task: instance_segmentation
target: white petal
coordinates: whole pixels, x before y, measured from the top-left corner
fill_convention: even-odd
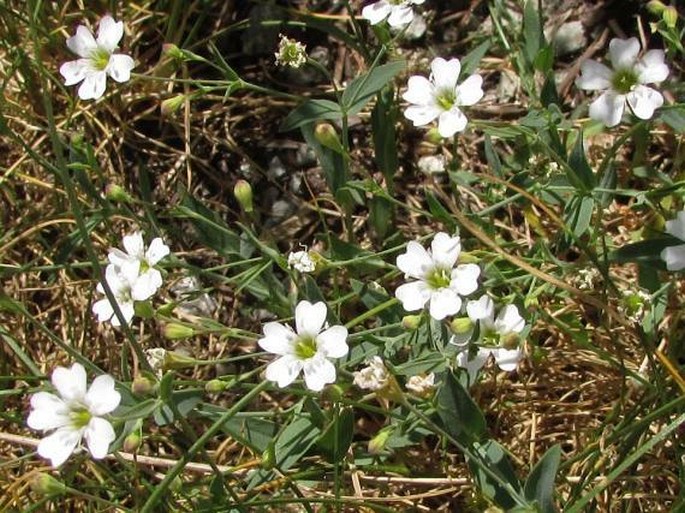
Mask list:
[[[303,367],[305,383],[308,389],[316,392],[321,391],[326,384],[335,382],[336,376],[336,371],[335,367],[331,362],[324,358],[311,358],[305,362]]]
[[[74,363],[70,368],[58,367],[54,369],[51,379],[52,383],[59,393],[62,399],[68,403],[74,401],[82,401],[86,396],[87,379],[86,372],[83,366],[79,363]]]
[[[305,300],[299,302],[295,310],[295,319],[298,335],[307,335],[314,337],[320,332],[326,320],[327,310],[325,303],[319,302],[313,304]]]
[[[325,357],[338,358],[345,356],[349,350],[346,340],[348,335],[348,330],[344,326],[336,325],[325,330],[317,336],[316,340],[318,349]]]
[[[94,303],[92,307],[92,312],[97,316],[98,322],[102,322],[109,321],[115,313],[107,297]]]
[[[601,121],[608,127],[612,127],[619,124],[624,110],[625,100],[625,96],[613,93],[608,91],[604,93],[592,103],[589,108],[589,116],[593,119]]]
[[[413,125],[417,127],[426,125],[432,121],[440,115],[441,110],[435,106],[431,105],[427,106],[414,106],[414,105],[406,108],[404,112],[405,117],[413,122]]]
[[[685,268],[685,245],[680,245],[678,246],[673,246],[662,249],[661,257],[666,263],[667,269],[670,271],[678,271]]]
[[[431,292],[426,284],[422,280],[408,283],[402,285],[396,289],[395,294],[398,300],[402,303],[403,307],[406,311],[414,311],[422,309],[431,296]]]
[[[461,295],[468,295],[475,291],[478,287],[478,278],[480,274],[480,267],[476,264],[463,264],[458,266],[452,271],[450,287],[455,290]]]
[[[134,300],[141,301],[145,301],[154,295],[163,283],[161,272],[156,269],[149,269],[145,273],[139,276],[134,283],[131,290],[131,296]]]
[[[466,369],[469,377],[469,381],[472,385],[474,383],[480,370],[486,362],[490,354],[489,350],[481,348],[470,361],[468,351],[464,351],[458,354],[456,360],[457,366]]]
[[[127,254],[131,257],[141,260],[144,258],[144,243],[141,231],[137,231],[132,234],[123,236],[123,245],[125,249]]]
[[[515,349],[498,348],[491,350],[496,363],[501,370],[508,372],[514,371],[523,357],[523,352],[519,349]]]
[[[362,10],[362,17],[368,21],[373,25],[380,23],[390,15],[392,7],[387,1],[382,0],[366,6]]]
[[[420,278],[424,277],[427,271],[433,267],[433,260],[430,254],[417,241],[410,241],[407,245],[406,252],[398,256],[396,262],[397,267],[407,276],[415,278]]]
[[[653,115],[655,110],[663,105],[664,100],[661,93],[649,87],[642,85],[637,85],[634,89],[626,95],[627,100],[633,113],[640,119],[650,119]]]
[[[456,346],[460,348],[465,349],[468,345],[475,329],[469,329],[471,330],[461,333],[456,333],[452,334],[450,338],[448,343]]]
[[[122,262],[119,267],[109,265],[106,270],[106,274],[107,282],[113,290],[121,291],[125,291],[132,287],[139,278],[140,274],[141,259],[129,259]]]
[[[407,90],[403,93],[402,98],[406,101],[412,104],[425,106],[434,104],[434,90],[433,86],[427,78],[416,74],[408,79]]]
[[[170,250],[168,246],[164,244],[163,240],[158,237],[151,241],[150,245],[148,249],[145,254],[146,259],[148,264],[152,266],[156,264],[170,253]]]
[[[82,25],[79,25],[75,35],[67,39],[66,43],[68,48],[82,58],[86,59],[90,57],[93,51],[97,49],[97,44],[90,30],[86,27]]]
[[[457,100],[459,105],[469,106],[478,102],[483,96],[482,84],[483,80],[481,76],[477,74],[472,74],[457,87]]]
[[[105,457],[109,451],[109,447],[111,443],[116,437],[113,427],[107,420],[99,417],[92,417],[84,433],[88,448],[93,458],[97,459],[101,459]]]
[[[494,302],[489,296],[483,295],[477,300],[472,300],[467,303],[466,310],[469,317],[473,322],[484,320],[488,326],[492,324],[494,317]]]
[[[413,20],[414,16],[413,9],[409,6],[404,6],[400,5],[398,6],[393,6],[390,16],[388,18],[388,24],[392,27],[402,27],[409,24]]]
[[[30,428],[38,430],[48,430],[67,425],[69,422],[69,408],[63,400],[54,394],[46,392],[38,392],[31,397],[31,405],[32,409],[27,420],[27,424]]]
[[[135,314],[134,301],[129,301],[124,303],[117,303],[120,309],[125,322],[129,325]],[[115,327],[121,326],[121,323],[118,317],[114,313],[111,319],[111,324]]]
[[[276,382],[280,388],[282,388],[290,384],[296,379],[302,368],[303,363],[292,355],[285,355],[268,364],[265,375],[267,380]]]
[[[120,83],[126,82],[130,79],[131,71],[135,65],[134,61],[130,56],[123,54],[111,54],[106,70],[106,71],[114,80]]]
[[[626,40],[615,38],[610,41],[609,50],[611,60],[614,70],[625,69],[629,69],[635,66],[640,47],[639,41],[634,36]]]
[[[81,430],[75,430],[69,427],[58,428],[54,433],[40,440],[37,450],[39,455],[50,460],[53,467],[57,467],[64,463],[72,453],[77,445],[80,441],[82,436]]]
[[[675,237],[685,241],[685,211],[681,211],[677,213],[676,218],[672,220],[666,221],[666,232]]]
[[[448,91],[455,92],[458,78],[460,73],[461,67],[459,59],[454,58],[447,61],[443,58],[437,57],[431,62],[431,80],[435,85],[435,89],[439,94],[446,90]]]
[[[293,349],[293,341],[297,336],[289,327],[277,322],[268,322],[263,327],[264,337],[258,340],[258,345],[264,350],[268,352],[280,355],[291,354]]]
[[[611,81],[613,74],[612,70],[603,64],[589,59],[582,62],[581,67],[581,75],[576,79],[575,83],[577,87],[587,90],[605,90],[611,88]]]
[[[119,42],[123,36],[123,21],[116,22],[111,16],[107,15],[100,20],[98,31],[97,44],[111,53],[117,48]]]
[[[651,50],[646,52],[635,68],[639,75],[639,82],[643,84],[650,83],[657,83],[661,82],[667,78],[669,73],[669,67],[664,63],[665,55],[663,50]]]
[[[440,114],[438,122],[438,131],[441,136],[446,138],[452,136],[456,133],[464,130],[467,124],[467,117],[454,105],[449,111],[445,111]]]
[[[408,0],[409,3],[415,5],[420,5],[424,3],[426,1],[424,0]]]
[[[515,305],[511,304],[502,308],[498,314],[497,318],[494,323],[495,330],[501,335],[507,335],[513,333],[519,333],[525,328],[525,320],[520,315],[518,309]]]
[[[449,288],[442,288],[431,293],[429,308],[429,312],[432,318],[436,320],[441,320],[448,316],[458,313],[461,307],[462,301],[459,295],[453,290]]]
[[[439,232],[434,237],[431,243],[432,261],[439,267],[447,269],[451,269],[453,267],[457,260],[461,251],[460,236],[450,237],[447,233]]]
[[[114,248],[109,251],[108,255],[108,259],[110,263],[117,267],[121,267],[123,264],[132,260],[132,256],[124,252],[117,248]]]
[[[109,375],[105,374],[96,377],[93,381],[87,392],[85,401],[91,414],[97,416],[101,416],[111,412],[117,408],[121,400],[121,396],[115,389],[115,383],[113,378]]]
[[[85,79],[85,78],[91,69],[88,59],[78,59],[78,60],[67,62],[61,65],[59,72],[65,78],[65,86],[70,86],[78,83]]]
[[[105,71],[96,71],[86,76],[86,77],[78,90],[79,97],[84,100],[97,99],[103,95],[106,89],[106,75]]]

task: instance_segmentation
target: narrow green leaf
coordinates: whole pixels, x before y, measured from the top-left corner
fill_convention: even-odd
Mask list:
[[[326,120],[336,120],[342,118],[342,113],[339,105],[333,101],[321,99],[307,100],[298,106],[286,116],[280,127],[280,131],[289,131],[317,121]]]
[[[502,177],[502,167],[500,159],[492,143],[492,139],[490,135],[486,133],[484,141],[484,151],[488,166],[494,173],[497,177]]]
[[[372,98],[401,71],[405,69],[407,61],[399,60],[375,67],[368,72],[356,78],[347,86],[342,95],[341,102],[344,111],[349,115],[353,115],[359,113]]]
[[[491,46],[491,40],[488,39],[477,46],[461,59],[461,71],[460,73],[462,80],[472,74],[476,71],[480,62]]]
[[[685,133],[685,107],[681,106],[675,106],[677,107],[668,108],[661,110],[659,117],[662,121],[670,126],[676,133]]]
[[[531,501],[536,500],[541,513],[555,513],[556,511],[553,498],[555,477],[559,466],[561,455],[561,447],[557,444],[550,448],[540,459],[530,473],[525,483],[524,490],[526,498]]]
[[[341,408],[338,418],[330,423],[317,441],[317,445],[329,462],[336,463],[342,460],[345,456],[352,442],[354,431],[354,411],[352,407]]]
[[[486,421],[484,415],[465,389],[460,383],[452,371],[448,371],[445,376],[437,395],[437,411],[445,430],[457,440],[466,445],[470,445],[483,439],[486,435]]]
[[[682,241],[673,237],[664,237],[662,238],[648,239],[624,246],[609,254],[609,261],[619,263],[636,262],[658,264],[663,267],[664,263],[660,255],[663,249],[670,246],[683,244]]]
[[[576,142],[570,155],[568,163],[570,169],[567,170],[567,174],[571,183],[585,191],[590,191],[596,186],[596,178],[586,158],[583,142],[583,133],[581,130],[577,136]]]
[[[481,443],[477,441],[473,447],[481,456],[483,460],[487,463],[489,469],[495,472],[516,491],[521,491],[521,485],[516,475],[510,459],[505,449],[500,444],[493,440],[489,439]],[[476,465],[473,460],[467,460],[475,480],[483,494],[500,507],[508,511],[518,504],[509,490],[494,480],[487,474],[482,469],[480,465]]]
[[[389,189],[392,190],[394,177],[398,166],[398,155],[396,135],[396,124],[398,116],[398,106],[395,100],[394,88],[387,87],[378,93],[376,104],[372,112],[371,118],[374,147],[374,153],[376,164],[385,177]]]
[[[524,7],[523,20],[523,25],[524,55],[529,65],[533,66],[536,58],[540,49],[544,43],[544,36],[542,32],[542,25],[540,15],[536,8],[534,0],[527,0]]]
[[[314,444],[321,433],[320,429],[313,425],[309,418],[305,416],[298,417],[281,432],[275,444],[276,463],[281,471],[286,471],[298,462],[309,449]]]

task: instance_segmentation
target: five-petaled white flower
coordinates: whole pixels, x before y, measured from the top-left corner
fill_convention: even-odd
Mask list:
[[[158,237],[153,239],[146,251],[141,232],[136,232],[123,237],[123,245],[126,252],[116,248],[111,249],[108,255],[108,260],[118,270],[128,263],[138,262],[140,273],[133,284],[132,289],[132,294],[135,300],[144,300],[155,294],[163,282],[161,272],[154,266],[170,253],[169,247]]]
[[[670,220],[666,222],[666,232],[684,242],[683,244],[664,248],[661,253],[661,257],[666,263],[668,271],[677,271],[685,268],[685,211],[680,211],[677,215],[676,219]]]
[[[266,351],[279,355],[277,359],[269,364],[266,370],[266,378],[277,383],[282,388],[293,382],[303,370],[306,387],[314,391],[321,391],[326,384],[335,382],[337,369],[329,359],[344,357],[349,351],[346,340],[348,332],[344,326],[338,325],[326,327],[327,306],[322,301],[314,304],[304,300],[298,303],[295,310],[296,333],[290,326],[275,322],[266,323],[263,328],[264,337],[258,340],[258,345]]]
[[[407,25],[414,19],[413,5],[419,5],[423,4],[425,0],[380,0],[364,7],[362,11],[362,17],[368,21],[373,25],[375,25],[387,19],[388,23],[391,27],[399,27]]]
[[[460,310],[462,303],[461,296],[465,296],[475,291],[478,286],[477,280],[480,274],[480,267],[475,264],[462,264],[455,266],[461,251],[460,237],[451,237],[445,233],[441,232],[436,234],[431,244],[431,250],[424,249],[418,242],[412,241],[408,243],[406,253],[398,256],[397,267],[408,277],[418,280],[401,285],[395,292],[396,297],[401,301],[405,310],[410,311],[420,310],[429,302],[429,313],[435,320],[441,320],[450,315],[456,314]]]
[[[131,321],[135,313],[135,300],[145,301],[150,296],[141,296],[135,297],[132,292],[139,277],[140,264],[136,261],[123,263],[120,268],[112,264],[108,265],[105,271],[105,280],[111,291],[122,315],[127,324]],[[97,301],[93,304],[92,311],[97,317],[99,322],[110,321],[113,326],[118,327],[121,325],[119,318],[115,313],[114,308],[107,297]],[[97,291],[102,294],[106,294],[102,282],[97,285]]]
[[[375,391],[381,390],[388,384],[390,376],[387,369],[384,364],[382,358],[378,356],[373,356],[367,363],[367,367],[353,373],[354,376],[353,383],[360,388]]]
[[[50,460],[54,468],[64,463],[84,438],[92,457],[98,459],[104,458],[115,435],[112,425],[103,416],[115,410],[120,402],[120,394],[115,390],[113,377],[106,375],[101,375],[95,378],[88,390],[86,371],[80,363],[74,363],[71,368],[57,367],[53,372],[51,380],[59,395],[46,392],[38,392],[31,397],[31,411],[27,420],[27,425],[33,429],[53,432],[41,440],[37,449],[39,455]]]
[[[649,50],[639,60],[640,45],[638,39],[633,37],[626,40],[615,38],[610,41],[609,52],[613,70],[605,65],[593,60],[586,60],[581,65],[581,76],[576,79],[576,84],[580,89],[605,91],[590,105],[589,114],[591,118],[603,122],[607,127],[612,127],[620,123],[627,102],[633,113],[640,119],[650,119],[656,109],[662,106],[664,99],[660,92],[643,84],[663,82],[670,72],[664,61],[664,52],[660,50]]]
[[[131,70],[134,66],[134,60],[128,55],[114,53],[123,35],[124,28],[122,21],[116,22],[111,16],[107,15],[100,20],[97,41],[90,30],[85,25],[79,25],[75,35],[67,39],[67,47],[79,56],[77,60],[64,63],[60,68],[60,73],[65,79],[65,85],[69,86],[82,82],[78,90],[79,97],[84,100],[100,98],[105,92],[107,75],[121,83],[129,80]]]
[[[412,121],[415,126],[423,126],[438,118],[438,132],[443,137],[450,137],[456,133],[464,130],[467,124],[467,119],[459,107],[473,105],[483,97],[482,82],[482,77],[477,74],[471,75],[458,86],[457,82],[461,69],[460,59],[453,58],[448,61],[439,57],[433,60],[431,64],[431,74],[429,79],[423,76],[413,76],[409,78],[407,91],[401,96],[411,104],[404,112],[405,117]]]
[[[503,307],[495,319],[495,308],[494,303],[490,297],[485,295],[477,300],[468,302],[466,306],[467,313],[472,322],[479,324],[480,334],[480,339],[487,344],[495,344],[495,346],[480,346],[474,356],[469,360],[469,350],[464,350],[457,355],[457,365],[466,369],[469,375],[470,381],[474,382],[478,372],[492,354],[497,365],[501,370],[509,372],[515,370],[523,357],[523,353],[519,347],[512,349],[499,344],[507,344],[511,338],[519,334],[525,328],[525,321],[520,315],[516,306],[512,304]]]

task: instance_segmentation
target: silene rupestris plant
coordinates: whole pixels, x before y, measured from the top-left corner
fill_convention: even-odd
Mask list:
[[[471,511],[552,512],[677,510],[685,506],[679,494],[684,410],[681,271],[685,268],[683,52],[681,7],[660,2],[626,6],[625,17],[601,2],[587,10],[562,3],[496,0],[463,6],[429,0],[333,2],[173,1],[88,5],[82,11],[50,3],[10,2],[0,6],[3,81],[0,238],[1,316],[0,419],[0,510],[233,511]]]

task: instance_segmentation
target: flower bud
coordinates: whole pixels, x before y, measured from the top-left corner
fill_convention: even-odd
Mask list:
[[[421,315],[407,315],[402,318],[402,328],[409,330],[416,330],[420,326],[422,317]]]
[[[162,45],[162,55],[179,60],[183,60],[184,58],[183,50],[174,44],[170,43],[167,43]]]
[[[161,103],[160,108],[162,114],[166,116],[170,115],[174,113],[185,103],[186,95],[180,94],[178,95],[164,99]]]
[[[168,323],[164,328],[164,336],[169,339],[173,340],[189,338],[195,335],[195,331],[192,327],[181,324],[175,323]]]
[[[381,454],[384,451],[391,434],[392,434],[392,429],[382,429],[370,440],[369,440],[367,448],[369,453],[375,455]]]
[[[246,181],[241,179],[237,181],[234,187],[234,195],[236,199],[239,203],[242,209],[247,213],[253,212],[253,192],[250,184]]]
[[[227,384],[225,381],[218,379],[213,379],[206,383],[205,388],[206,392],[211,393],[217,393],[221,392],[226,389]]]
[[[124,188],[116,184],[110,183],[105,188],[105,196],[108,200],[123,203],[132,203],[133,199],[127,192]]]
[[[472,330],[474,325],[470,318],[466,317],[460,318],[454,318],[450,324],[450,328],[453,333],[458,334],[465,334]]]
[[[659,15],[660,14],[664,15],[663,14],[663,13],[667,7],[664,3],[658,0],[650,0],[647,4],[647,8],[651,13]]]
[[[275,446],[276,445],[272,442],[268,444],[267,448],[263,451],[261,459],[261,464],[262,468],[266,470],[270,470],[274,468],[276,461]]]
[[[66,485],[59,481],[49,474],[40,472],[38,472],[30,479],[30,488],[36,493],[45,496],[59,495],[65,493],[67,489]]]
[[[343,154],[344,150],[335,127],[331,123],[325,122],[321,122],[316,125],[314,133],[315,137],[320,144],[338,153]]]
[[[181,491],[183,484],[183,483],[182,479],[178,476],[176,476],[171,482],[169,486],[169,490],[172,492],[177,493]]]
[[[131,385],[131,391],[136,395],[149,395],[154,390],[155,384],[152,380],[144,376],[137,376],[133,381]]]
[[[191,367],[196,365],[201,362],[196,359],[181,353],[173,351],[167,351],[165,355],[164,362],[164,369],[179,369]]]
[[[325,394],[328,400],[335,402],[338,402],[342,400],[344,396],[344,389],[340,385],[336,384],[332,384],[327,386],[325,390]]]
[[[662,17],[667,27],[671,29],[675,29],[678,19],[678,13],[674,6],[669,6],[662,12]]]
[[[443,140],[443,138],[436,127],[433,127],[426,132],[425,139],[429,142],[433,144],[442,144]]]
[[[132,431],[128,434],[124,440],[123,447],[124,452],[134,453],[138,451],[142,441],[142,419],[138,419]]]

